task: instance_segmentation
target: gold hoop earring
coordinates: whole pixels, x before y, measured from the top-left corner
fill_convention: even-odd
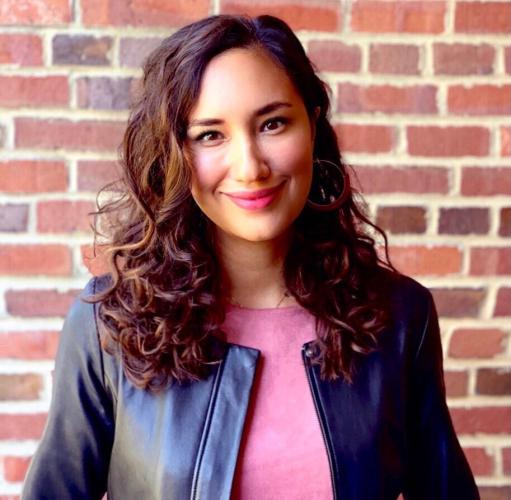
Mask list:
[[[349,182],[348,177],[338,164],[328,160],[321,160],[317,159],[313,161],[313,179],[311,188],[307,202],[307,205],[314,210],[319,211],[331,211],[340,207],[346,200],[349,195]]]

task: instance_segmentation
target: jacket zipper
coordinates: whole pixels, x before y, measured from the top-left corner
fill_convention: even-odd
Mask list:
[[[320,427],[328,458],[333,495],[334,500],[337,500],[337,493],[334,480],[333,462],[332,457],[332,452],[329,447],[328,441],[326,435],[325,426],[319,410],[319,399],[316,392],[315,387],[311,378],[309,370],[312,368],[307,356],[306,351],[308,344],[302,346],[301,351],[307,378],[312,395],[312,397],[316,414]]]

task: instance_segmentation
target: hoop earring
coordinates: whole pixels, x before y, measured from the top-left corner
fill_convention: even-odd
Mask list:
[[[307,202],[307,205],[314,210],[319,211],[332,211],[340,207],[346,200],[349,194],[349,181],[346,174],[341,170],[340,166],[329,160],[321,160],[317,159],[313,161],[313,181]]]

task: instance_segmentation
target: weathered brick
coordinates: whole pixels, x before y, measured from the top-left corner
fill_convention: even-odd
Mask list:
[[[0,124],[0,149],[4,147],[5,146],[6,136],[6,127]]]
[[[370,44],[369,63],[369,70],[371,73],[386,74],[397,74],[416,75],[420,73],[419,66],[419,47],[415,45],[399,44],[388,44],[380,43],[380,44]]]
[[[436,87],[432,85],[420,85],[400,87],[389,85],[381,85],[361,86],[350,83],[338,84],[337,91],[338,95],[337,106],[337,111],[342,112],[382,112],[387,114],[394,113],[402,113],[429,114],[437,112],[436,99]]]
[[[360,71],[361,63],[361,50],[359,46],[345,44],[341,42],[333,40],[319,40],[310,42],[308,48],[308,55],[312,61],[320,71],[330,71],[356,73]]]
[[[103,252],[103,247],[97,244],[95,250],[92,245],[82,245],[81,250],[82,262],[84,265],[92,275],[97,276],[106,273],[109,269],[107,261]]]
[[[505,316],[511,316],[511,287],[502,287],[498,290],[497,294],[495,307],[493,315],[496,317]]]
[[[127,78],[89,77],[79,78],[77,82],[78,102],[78,106],[82,108],[99,109],[125,110],[130,107],[131,97],[131,91],[133,84],[133,78]]]
[[[475,275],[507,275],[511,274],[511,247],[476,247],[470,249],[470,274]]]
[[[511,431],[511,407],[490,407],[450,408],[450,411],[455,429],[458,434],[474,434],[479,432],[483,433],[498,434],[509,434]]]
[[[408,126],[406,131],[407,133],[408,151],[411,155],[431,157],[431,156],[448,157],[477,156],[486,156],[489,152],[489,131],[487,128],[478,126],[448,126],[444,127],[434,126]]]
[[[500,209],[500,217],[499,236],[511,236],[511,207],[504,207]]]
[[[395,141],[395,136],[396,132],[394,127],[382,125],[369,125],[347,124],[335,125],[335,127],[341,150],[346,152],[369,153],[389,152],[393,149]]]
[[[461,272],[462,258],[462,254],[458,247],[441,246],[429,247],[413,245],[415,246],[392,246],[390,249],[390,256],[395,267],[405,274],[414,275],[443,275],[457,273]]]
[[[31,276],[37,275],[56,276],[67,276],[71,274],[72,268],[72,263],[70,251],[67,246],[56,244],[12,244],[8,245],[0,245],[0,274],[12,276],[18,276],[22,275]]]
[[[456,1],[455,20],[455,31],[469,33],[504,33],[509,34],[511,31],[511,4],[507,2],[491,2],[487,1],[483,2],[475,1]]]
[[[511,74],[511,46],[505,48],[504,56],[505,60],[505,70],[507,74]]]
[[[504,396],[511,395],[511,369],[507,368],[482,368],[477,370],[476,389],[476,394],[491,395],[500,395]]]
[[[495,463],[493,455],[487,452],[484,448],[476,447],[471,447],[467,448],[464,448],[464,452],[468,461],[473,474],[477,476],[491,476],[494,472],[495,467]]]
[[[480,309],[483,303],[486,294],[485,290],[480,288],[456,287],[452,288],[431,288],[437,307],[439,316],[456,318],[465,317],[478,317]]]
[[[5,413],[0,413],[0,440],[15,440],[38,439],[41,437],[47,417],[46,413],[27,414]]]
[[[26,34],[5,33],[0,35],[0,64],[12,64],[22,66],[39,66],[43,64],[42,55],[42,40],[38,35]]]
[[[410,206],[385,206],[378,208],[376,221],[378,225],[385,230],[394,234],[411,233],[424,233],[426,229],[426,209],[422,207]]]
[[[503,469],[503,473],[508,475],[511,474],[511,447],[504,447],[506,448],[502,448],[502,457]]]
[[[0,358],[4,359],[8,358],[26,360],[54,359],[57,351],[59,336],[58,331],[24,331],[0,332]]]
[[[22,482],[24,479],[30,463],[32,457],[12,456],[8,456],[3,458],[3,464],[4,476],[7,481],[12,482]]]
[[[486,234],[489,229],[489,212],[488,208],[470,207],[457,208],[441,208],[440,212],[438,233],[442,234]]]
[[[445,1],[425,2],[410,0],[402,0],[382,2],[378,0],[359,0],[352,3],[351,27],[353,31],[359,31],[379,33],[386,32],[407,33],[441,33],[444,29],[444,20],[446,5]]]
[[[0,162],[0,188],[2,192],[13,193],[36,193],[64,191],[68,188],[68,173],[64,162],[53,161],[10,160],[12,161]]]
[[[210,3],[208,0],[180,1],[171,1],[139,0],[127,2],[123,0],[81,0],[83,23],[88,26],[103,26],[107,25],[122,26],[130,25],[135,26],[180,26],[208,15]]]
[[[28,218],[28,204],[9,204],[0,204],[0,232],[22,232],[27,230]]]
[[[86,201],[52,200],[50,201],[42,201],[37,204],[37,230],[42,233],[49,232],[57,233],[62,232],[91,232],[90,225],[94,219],[87,214],[95,209],[94,202]]]
[[[446,393],[448,398],[463,397],[467,395],[468,382],[468,373],[465,371],[460,371],[446,370],[444,373],[444,380],[446,389]]]
[[[496,86],[487,84],[488,85],[475,85],[469,88],[460,85],[450,86],[448,90],[447,104],[449,112],[453,114],[474,115],[506,115],[511,114],[511,85]]]
[[[57,149],[64,148],[73,150],[116,151],[121,141],[126,126],[124,122],[86,120],[75,122],[63,119],[53,119],[15,118],[15,143],[18,148],[28,148]]]
[[[71,18],[70,2],[67,0],[26,0],[22,1],[16,0],[3,0],[0,3],[0,24],[17,25],[57,25],[70,22]]]
[[[490,358],[504,353],[506,349],[506,343],[508,340],[508,335],[502,330],[496,328],[492,329],[475,328],[471,329],[460,328],[454,331],[450,341],[448,353],[451,358]]]
[[[511,156],[511,126],[505,126],[500,127],[501,150],[500,152],[501,156]]]
[[[287,0],[220,0],[220,12],[223,14],[246,14],[253,16],[264,14],[268,14],[278,16],[288,23],[293,30],[332,31],[340,31],[342,25],[341,4],[335,0],[294,0],[292,3]]]
[[[402,167],[380,166],[357,166],[355,169],[362,191],[366,193],[391,193],[395,192],[414,193],[447,193],[449,189],[449,182],[448,169],[440,167]],[[357,179],[354,179],[354,183],[357,184]]]
[[[461,190],[461,194],[467,196],[487,196],[503,194],[511,194],[511,169],[507,168],[491,167],[462,167]]]
[[[0,374],[0,401],[10,401],[33,400],[38,399],[43,386],[41,375],[31,374]]]
[[[6,308],[7,312],[13,316],[28,317],[62,317],[66,315],[72,303],[78,294],[79,290],[72,290],[64,292],[60,292],[56,290],[40,289],[26,290],[7,290],[5,294]]]
[[[434,63],[434,70],[435,74],[444,75],[485,75],[494,73],[495,48],[488,44],[466,44],[456,43],[452,44],[444,43],[436,43],[433,45]]]
[[[52,40],[52,61],[54,65],[79,65],[102,66],[107,66],[111,64],[111,58],[112,38],[107,36],[99,37],[88,35],[56,35]]]
[[[31,107],[58,107],[67,106],[69,102],[69,87],[67,78],[63,76],[26,77],[24,76],[0,76],[0,107],[14,108],[30,106]]]
[[[480,486],[479,489],[479,493],[482,500],[509,500],[511,497],[511,486]]]
[[[122,38],[120,41],[120,62],[122,66],[133,67],[138,68],[142,66],[145,60],[150,53],[159,46],[163,39],[154,37],[155,38]]]
[[[78,162],[78,189],[82,191],[97,191],[108,183],[112,182],[118,179],[120,175],[120,166],[114,161],[104,161],[84,160]]]

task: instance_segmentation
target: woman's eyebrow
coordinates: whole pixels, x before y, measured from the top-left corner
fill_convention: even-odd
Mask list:
[[[272,112],[280,108],[285,107],[292,107],[291,103],[284,101],[276,101],[268,104],[260,108],[255,112],[255,116],[259,117]],[[206,118],[204,119],[193,120],[189,123],[188,128],[195,126],[209,126],[218,125],[224,123],[224,121],[220,119],[214,118]]]

